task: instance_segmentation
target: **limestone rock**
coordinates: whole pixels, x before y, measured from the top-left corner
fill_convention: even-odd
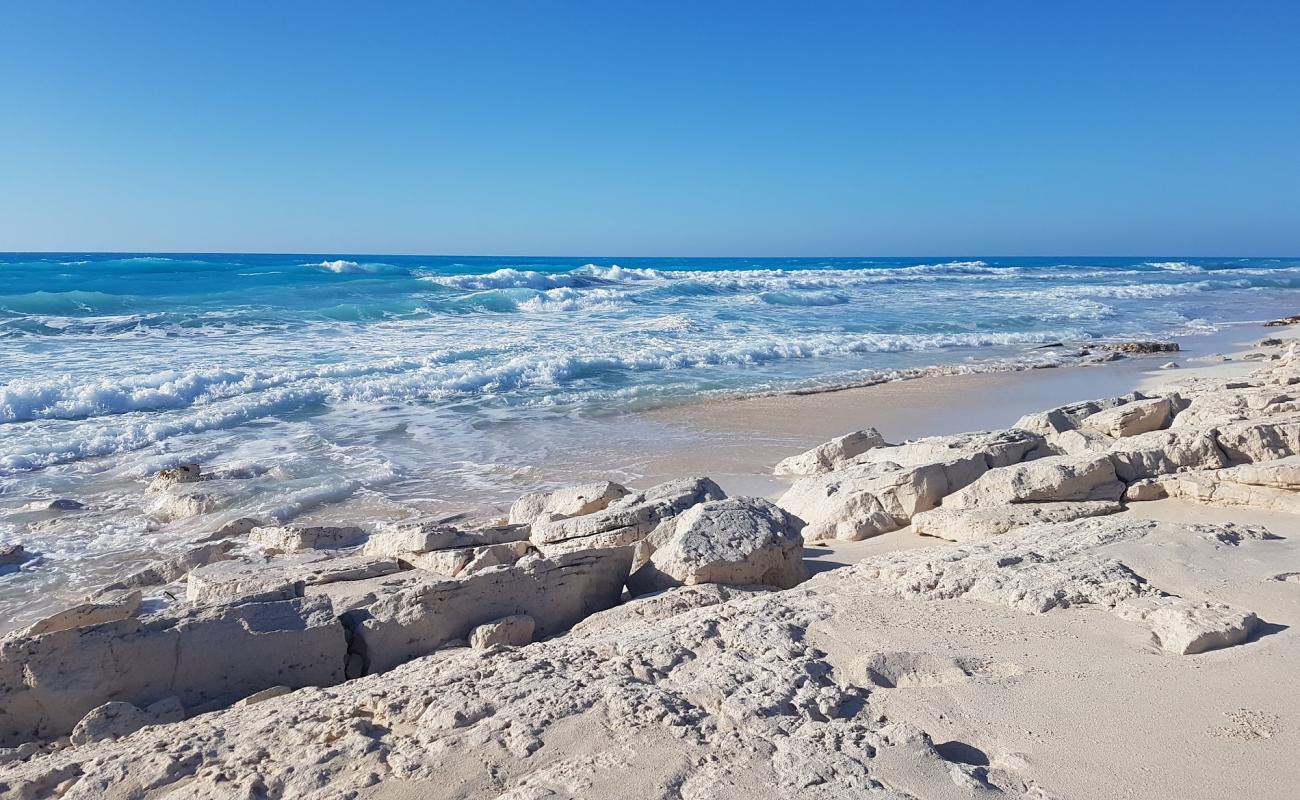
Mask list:
[[[594,612],[616,605],[630,570],[632,555],[630,547],[567,553],[548,558],[529,556],[513,566],[483,571],[464,578],[449,580],[426,579],[382,594],[342,615],[343,622],[352,632],[352,650],[363,657],[366,674],[388,670],[412,658],[428,654],[448,642],[465,639],[476,626],[516,614],[526,614],[534,619],[538,638],[562,631]]]
[[[1224,469],[1216,474],[1219,480],[1242,484],[1294,490],[1300,490],[1300,456],[1290,456],[1281,459],[1257,462]]]
[[[1053,456],[988,471],[972,484],[945,499],[944,504],[946,508],[969,508],[979,506],[998,506],[1010,503],[1059,502],[1066,501],[1117,501],[1123,492],[1124,486],[1116,477],[1115,469],[1109,458],[1101,455]]]
[[[156,563],[100,590],[94,595],[97,597],[105,593],[125,589],[166,584],[183,577],[194,568],[229,558],[234,545],[230,542],[223,541],[191,548],[180,554]]]
[[[549,520],[560,519],[587,514],[602,510],[610,504],[628,495],[629,491],[621,485],[606,480],[561,489],[551,493],[536,493],[523,496],[512,505],[509,516],[509,524],[530,524],[543,517]]]
[[[326,598],[306,598],[289,601],[187,609],[0,641],[0,722],[0,746],[68,734],[87,712],[113,699],[143,706],[173,693],[187,709],[220,702],[227,704],[271,685],[329,685],[342,681],[347,645],[343,630]]]
[[[262,565],[250,565],[240,562],[226,561],[198,568],[190,572],[187,579],[186,600],[191,603],[208,605],[284,601],[304,596],[305,582],[284,570]]]
[[[473,549],[471,558],[457,575],[471,575],[492,567],[515,564],[529,552],[530,546],[527,541],[520,541],[486,546]]]
[[[548,522],[540,521],[532,525],[530,541],[546,556],[586,549],[597,549],[635,545],[650,534],[661,522],[701,502],[726,498],[725,493],[709,478],[698,477],[670,481],[620,499],[603,510],[591,514]]]
[[[1185,499],[1208,505],[1230,507],[1247,507],[1289,513],[1300,513],[1300,493],[1275,487],[1232,482],[1224,474],[1227,470],[1217,472],[1200,472],[1167,476],[1158,482],[1167,496]]]
[[[279,552],[297,552],[305,550],[346,548],[361,544],[366,538],[366,532],[358,527],[315,526],[287,525],[288,526],[258,527],[251,530],[248,538],[251,544],[268,551]]]
[[[595,613],[575,625],[569,635],[580,636],[602,633],[615,633],[626,625],[638,621],[666,619],[698,609],[705,608],[754,594],[773,590],[771,586],[739,587],[716,584],[698,584],[678,587],[637,597],[606,610]]]
[[[113,701],[92,709],[75,727],[69,737],[73,745],[83,745],[103,739],[115,739],[129,734],[146,726],[176,722],[184,719],[185,712],[179,700],[174,696],[168,696],[142,709],[130,703]]]
[[[797,585],[808,577],[802,559],[803,542],[798,524],[783,510],[765,500],[757,498],[732,498],[701,503],[674,518],[672,534],[655,549],[648,562],[629,577],[628,586],[633,595],[646,594],[675,586],[711,583],[745,586],[766,585],[786,589]]]
[[[190,518],[216,511],[228,505],[233,499],[230,491],[219,482],[206,480],[200,483],[184,483],[174,484],[153,493],[153,499],[145,505],[145,512],[152,517],[164,522]]]
[[[974,479],[985,470],[1015,464],[1032,457],[1044,443],[1042,435],[1030,431],[1013,428],[1007,430],[985,431],[921,438],[896,445],[873,448],[854,459],[858,463],[894,463],[906,467],[916,467],[934,464],[956,464],[969,465],[970,471],[967,482]],[[958,476],[953,472],[949,480],[955,480]]]
[[[784,459],[775,466],[773,474],[802,476],[823,474],[834,470],[842,466],[852,459],[874,448],[886,445],[882,435],[875,428],[868,428],[840,436],[798,455]]]
[[[271,602],[305,596],[305,587],[373,578],[391,574],[401,570],[397,559],[359,555],[336,557],[311,551],[300,554],[225,561],[193,569],[188,576],[186,599],[190,603],[211,605],[253,602]]]
[[[85,506],[79,501],[69,498],[57,498],[51,499],[48,498],[31,501],[24,506],[24,510],[35,511],[72,511],[84,509]]]
[[[509,525],[470,530],[463,529],[447,523],[444,518],[417,518],[400,521],[381,523],[376,532],[369,537],[363,551],[368,556],[401,556],[438,551],[479,547],[527,540],[529,535],[528,527],[521,525]]]
[[[823,475],[799,479],[778,501],[778,505],[804,522],[803,536],[806,541],[818,541],[830,539],[859,540],[901,528],[918,512],[933,509],[952,486],[945,465],[937,464],[906,468],[894,463],[884,462],[856,465]],[[969,460],[962,465],[971,468]]]
[[[270,687],[266,689],[256,692],[242,699],[235,703],[235,707],[245,707],[288,694],[293,691],[292,687],[280,685]]]
[[[201,481],[207,479],[202,473],[201,465],[197,463],[190,463],[162,470],[156,474],[145,490],[145,494],[156,494],[176,485]]]
[[[1216,427],[1214,433],[1215,440],[1227,458],[1234,463],[1269,461],[1300,454],[1300,417],[1287,419],[1240,422]]]
[[[1269,321],[1264,323],[1265,327],[1278,327],[1291,325],[1300,323],[1300,315],[1293,315]]]
[[[15,635],[25,637],[35,636],[56,631],[88,626],[125,619],[134,615],[140,606],[141,594],[138,590],[119,590],[90,599],[38,621]]]
[[[1166,426],[1172,418],[1172,410],[1169,400],[1162,398],[1156,398],[1136,401],[1090,415],[1080,422],[1080,428],[1115,438],[1128,437],[1157,430]]]
[[[494,646],[507,646],[518,647],[528,644],[532,641],[536,623],[529,615],[519,614],[506,617],[477,626],[471,631],[468,639],[470,647],[477,649],[487,649]]]
[[[1003,506],[964,508],[942,507],[917,514],[912,520],[913,530],[919,534],[960,542],[976,541],[1004,534],[1019,527],[1066,522],[1083,518],[1119,513],[1124,508],[1118,502],[1107,500],[1096,501],[1053,502],[1010,504]]]
[[[1186,470],[1219,469],[1228,463],[1213,434],[1202,430],[1173,429],[1151,432],[1118,440],[1108,451],[1118,477],[1128,483]]]
[[[1127,502],[1138,502],[1159,500],[1167,497],[1167,491],[1159,479],[1143,479],[1130,484],[1126,487],[1123,499]]]
[[[1163,597],[1136,605],[1127,612],[1127,616],[1144,620],[1150,626],[1162,649],[1178,655],[1190,655],[1231,646],[1246,640],[1259,624],[1255,614],[1238,610],[1222,604],[1206,602],[1192,602],[1172,597]]]

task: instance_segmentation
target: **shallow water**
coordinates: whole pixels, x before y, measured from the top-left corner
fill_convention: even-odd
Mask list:
[[[545,463],[582,464],[632,480],[651,449],[689,443],[690,433],[656,419],[618,414],[716,396],[845,384],[933,371],[979,371],[1056,362],[1058,350],[1033,348],[1058,341],[1195,335],[1232,321],[1292,314],[1300,303],[1300,259],[833,259],[753,260],[429,258],[396,256],[4,254],[0,267],[0,541],[20,541],[43,558],[0,578],[0,618],[22,615],[35,596],[73,596],[151,555],[163,553],[237,515],[286,520],[344,500],[382,513],[400,508],[496,504],[556,477]],[[159,468],[194,460],[226,475],[216,509],[199,517],[162,521],[140,493],[146,478]],[[89,508],[73,515],[18,511],[34,497],[74,496]]]

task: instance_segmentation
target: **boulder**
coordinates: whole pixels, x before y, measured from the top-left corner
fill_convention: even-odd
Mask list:
[[[440,580],[431,577],[379,591],[340,616],[352,633],[351,651],[360,657],[365,675],[385,671],[416,657],[428,654],[449,642],[465,639],[476,626],[522,613],[533,618],[537,639],[561,632],[592,613],[617,605],[633,559],[631,547],[565,553],[551,558],[528,556],[513,566],[490,569],[460,579]]]
[[[18,544],[4,544],[0,546],[0,567],[17,566],[30,558],[30,554],[27,553],[22,545]]]
[[[778,500],[777,505],[805,523],[802,533],[806,541],[818,541],[830,539],[859,540],[904,527],[915,513],[933,508],[950,489],[949,471],[943,463],[907,468],[894,463],[883,462],[856,465],[823,475],[800,479]],[[966,471],[972,467],[969,460],[959,463]]]
[[[487,649],[494,646],[509,646],[516,647],[528,644],[532,641],[536,624],[532,617],[524,614],[510,616],[477,626],[470,633],[468,638],[469,646],[475,649]]]
[[[784,589],[798,585],[808,576],[803,561],[803,542],[798,523],[786,512],[766,500],[755,498],[730,498],[702,503],[682,513],[673,520],[671,534],[651,553],[649,561],[629,577],[628,586],[633,595],[641,595],[677,586],[711,583],[745,586],[772,586]]]
[[[855,463],[873,463],[890,462],[906,467],[916,467],[934,464],[961,464],[970,466],[969,480],[973,480],[985,470],[1014,464],[1033,457],[1044,444],[1043,436],[1034,432],[1012,428],[1005,430],[972,432],[945,436],[928,437],[910,441],[897,445],[876,447],[855,458]],[[949,478],[955,480],[960,477],[954,472]]]
[[[1115,438],[1128,437],[1157,430],[1166,426],[1173,417],[1170,401],[1164,397],[1135,401],[1087,416],[1079,424],[1079,428]]]
[[[1151,432],[1118,440],[1108,449],[1108,454],[1120,479],[1129,483],[1185,470],[1216,469],[1226,466],[1228,462],[1212,433],[1202,430],[1173,429]]]
[[[1300,455],[1300,419],[1291,418],[1278,420],[1242,422],[1219,426],[1214,430],[1214,439],[1225,456],[1233,463],[1249,463],[1275,460],[1294,455]]]
[[[88,711],[114,700],[144,707],[174,694],[185,708],[226,704],[270,686],[326,686],[342,681],[347,648],[346,636],[327,598],[316,598],[204,608],[187,608],[28,637],[10,637],[0,643],[0,747],[69,734]]]
[[[473,549],[471,558],[460,571],[458,575],[471,575],[492,567],[513,565],[526,555],[531,548],[527,541],[521,541],[475,548]]]
[[[339,549],[360,545],[366,538],[367,534],[363,529],[353,526],[316,526],[289,525],[285,526],[255,527],[249,533],[249,543],[270,552],[295,552],[318,549]]]
[[[88,626],[125,619],[134,615],[140,606],[141,594],[139,590],[117,590],[83,602],[38,621],[22,630],[17,636],[35,636],[56,631]]]
[[[166,584],[184,577],[189,571],[199,566],[227,559],[234,543],[222,541],[191,548],[178,555],[156,563],[121,580],[100,589],[94,596],[99,597],[105,593],[125,589]]]
[[[800,476],[817,475],[832,471],[842,466],[854,458],[872,449],[887,445],[882,436],[875,428],[867,428],[838,437],[800,454],[782,460],[774,467],[774,474]]]
[[[366,555],[404,557],[410,554],[428,553],[436,551],[471,548],[506,543],[525,541],[529,536],[528,526],[509,525],[467,530],[449,524],[442,518],[416,518],[401,521],[381,523],[376,532],[369,537],[363,550]]]
[[[990,507],[956,508],[942,507],[917,514],[912,520],[913,530],[918,534],[960,542],[976,541],[1004,534],[1022,526],[1068,522],[1077,519],[1117,513],[1123,510],[1123,506],[1114,500],[1026,503]]]
[[[173,485],[153,493],[152,500],[145,505],[145,511],[149,516],[164,522],[186,519],[213,512],[230,504],[234,498],[228,488],[215,481],[205,481],[201,483],[185,483]]]
[[[531,542],[542,554],[553,555],[585,549],[598,549],[635,545],[647,536],[662,522],[701,502],[723,499],[727,496],[713,481],[702,476],[666,482],[639,493],[629,495],[595,513],[554,521],[538,521],[531,526]]]
[[[1143,479],[1127,485],[1123,498],[1125,502],[1138,502],[1159,500],[1168,497],[1166,490],[1160,479]]]
[[[29,511],[71,511],[80,510],[85,508],[84,504],[74,499],[68,498],[55,498],[53,499],[45,498],[28,502],[23,508]]]
[[[1254,613],[1239,610],[1223,604],[1208,602],[1193,602],[1177,597],[1167,596],[1131,602],[1119,610],[1122,617],[1146,621],[1163,650],[1180,655],[1189,655],[1236,645],[1247,639],[1258,625],[1258,619]]]
[[[1114,466],[1106,455],[1053,456],[990,470],[970,485],[945,499],[945,508],[963,508],[997,506],[1013,503],[1080,501],[1118,501],[1125,487],[1117,478]]]
[[[1296,324],[1300,324],[1300,315],[1293,315],[1272,320],[1264,323],[1264,327],[1278,327]]]
[[[536,493],[525,495],[515,502],[510,509],[509,524],[530,524],[541,518],[550,520],[567,518],[596,512],[629,494],[629,490],[618,484],[606,480],[561,489],[551,493]]]
[[[156,474],[145,490],[145,494],[156,494],[179,484],[192,483],[207,479],[202,473],[201,465],[197,463],[190,463],[162,470]]]
[[[147,726],[182,721],[185,717],[185,710],[176,696],[168,696],[142,709],[130,703],[119,701],[111,701],[93,709],[76,724],[69,738],[73,745],[84,745],[99,740],[120,738]]]
[[[1012,427],[1047,437],[1078,428],[1081,421],[1091,415],[1123,405],[1133,400],[1146,399],[1135,393],[1129,396],[1107,398],[1065,405],[1045,411],[1024,416]]]
[[[401,569],[397,559],[359,555],[338,557],[309,552],[302,554],[225,561],[197,568],[188,574],[186,600],[198,604],[226,604],[252,602],[270,602],[304,596],[306,587],[333,583],[368,579],[395,573]]]

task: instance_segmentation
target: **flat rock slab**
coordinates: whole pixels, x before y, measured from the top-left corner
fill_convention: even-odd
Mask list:
[[[69,734],[86,712],[114,699],[143,707],[174,694],[186,708],[233,701],[271,685],[331,685],[342,680],[347,646],[344,631],[324,597],[194,609],[132,618],[88,627],[0,641],[0,741],[0,747]]]

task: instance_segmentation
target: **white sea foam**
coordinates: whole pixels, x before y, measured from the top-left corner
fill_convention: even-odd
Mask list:
[[[1161,270],[1175,272],[1202,272],[1207,271],[1202,267],[1188,262],[1178,261],[1172,261],[1168,262],[1145,262],[1145,266]]]
[[[329,260],[310,265],[322,268],[329,271],[337,273],[355,273],[364,272],[362,265],[357,262],[339,259],[340,260]]]

